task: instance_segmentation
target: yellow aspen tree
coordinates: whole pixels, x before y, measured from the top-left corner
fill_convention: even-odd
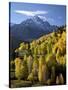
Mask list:
[[[32,70],[33,59],[31,55],[29,57],[28,55],[27,61],[28,73],[30,74]]]
[[[47,66],[43,66],[45,63],[44,57],[42,56],[40,56],[39,61],[39,67],[38,78],[41,83],[43,80],[43,75],[44,77],[43,72],[46,67]]]
[[[45,82],[47,81],[48,77],[48,72],[46,64],[43,64],[42,67],[42,81]]]
[[[16,58],[15,61],[15,76],[20,80],[22,77],[22,72],[21,72],[23,68],[23,66],[21,69],[21,66],[22,62],[20,58]]]

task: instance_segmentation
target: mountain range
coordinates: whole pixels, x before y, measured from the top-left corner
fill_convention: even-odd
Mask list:
[[[40,17],[36,16],[33,17],[28,19],[24,21],[19,24],[14,24],[10,23],[9,25],[10,29],[10,51],[13,50],[18,47],[20,43],[24,41],[27,42],[31,42],[31,41],[40,37],[44,35],[52,32],[57,30],[58,27],[54,25],[49,25],[51,24],[47,21],[42,20]]]

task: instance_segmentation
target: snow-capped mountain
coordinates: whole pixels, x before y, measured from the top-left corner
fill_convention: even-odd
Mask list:
[[[31,18],[26,20],[21,23],[16,25],[15,23],[15,25],[11,25],[10,28],[10,40],[11,38],[10,43],[12,44],[10,44],[13,49],[17,47],[18,45],[19,47],[19,43],[23,42],[21,41],[25,41],[29,42],[40,37],[41,36],[45,34],[48,34],[49,33],[57,30],[57,26],[54,26],[53,24],[53,26],[48,23],[50,22],[44,21],[40,18],[37,16],[35,16]]]
[[[16,25],[13,25],[11,28],[11,35],[13,36],[17,36],[17,38],[21,38],[20,39],[25,41],[29,41],[36,38],[40,37],[40,36],[51,32],[57,29],[57,27],[55,26],[50,25],[46,20],[45,23],[42,19],[37,16],[33,16],[35,17],[28,19],[24,21],[20,24]]]

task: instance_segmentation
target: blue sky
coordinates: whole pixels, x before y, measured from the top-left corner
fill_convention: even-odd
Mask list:
[[[31,18],[36,15],[43,19],[44,20],[49,22],[50,24],[55,25],[62,26],[60,25],[65,25],[66,23],[66,6],[62,5],[54,5],[42,4],[38,4],[26,3],[12,2],[11,1],[10,8],[10,22],[13,23],[19,24],[20,23],[28,18]]]

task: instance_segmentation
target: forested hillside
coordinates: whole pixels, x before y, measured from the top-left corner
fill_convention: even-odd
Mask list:
[[[55,32],[53,32],[49,34],[43,36],[38,39],[34,40],[33,41],[29,43],[25,43],[25,42],[20,43],[19,47],[15,50],[15,59],[10,61],[10,73],[11,79],[10,84],[11,82],[11,87],[27,86],[31,86],[48,85],[58,85],[62,84],[61,85],[66,83],[66,27],[61,27]],[[23,84],[24,82],[24,86]]]

